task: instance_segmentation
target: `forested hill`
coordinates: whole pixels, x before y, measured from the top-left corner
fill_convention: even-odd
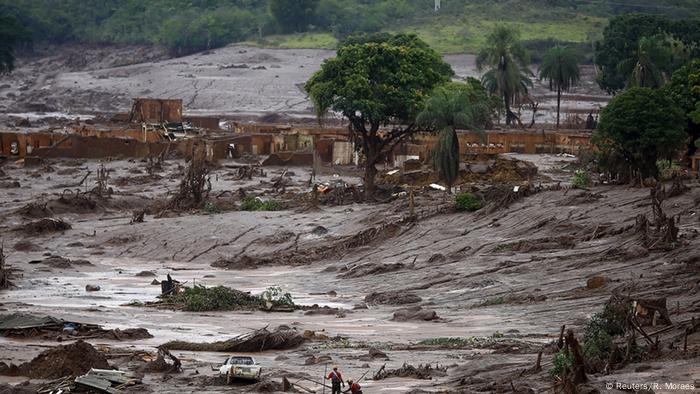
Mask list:
[[[441,52],[475,52],[483,41],[486,33],[496,23],[515,25],[532,48],[555,39],[587,46],[599,37],[610,16],[634,12],[662,15],[673,18],[700,14],[700,0],[657,1],[653,0],[557,0],[507,1],[479,0],[469,1],[441,0],[441,10],[435,11],[435,0],[142,0],[0,0],[0,16],[16,18],[30,33],[32,42],[68,43],[149,44],[163,45],[172,51],[173,55],[181,55],[225,45],[233,42],[250,41],[263,45],[286,47],[334,47],[337,40],[353,33],[384,31],[413,31]]]

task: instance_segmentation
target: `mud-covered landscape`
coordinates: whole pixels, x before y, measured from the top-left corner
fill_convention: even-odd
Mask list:
[[[2,188],[3,245],[14,288],[1,294],[3,311],[56,316],[66,320],[99,325],[108,330],[146,329],[148,338],[99,337],[86,339],[104,354],[110,366],[144,375],[132,391],[220,392],[229,390],[209,367],[221,362],[228,354],[202,351],[171,350],[183,365],[181,374],[144,373],[147,357],[168,341],[206,342],[223,341],[254,330],[286,327],[304,340],[292,349],[271,349],[254,355],[264,367],[265,384],[281,384],[280,378],[321,380],[325,363],[339,364],[348,376],[401,369],[405,365],[431,367],[401,376],[364,381],[365,389],[378,392],[411,391],[512,391],[524,392],[547,390],[553,385],[548,376],[561,325],[577,331],[615,294],[666,299],[673,327],[659,334],[658,358],[631,361],[609,375],[591,376],[590,386],[601,389],[606,382],[664,381],[691,384],[697,381],[697,335],[690,335],[684,351],[683,325],[697,317],[700,299],[696,267],[698,252],[697,184],[662,203],[666,215],[679,217],[678,241],[682,246],[671,251],[647,244],[638,228],[639,215],[653,219],[649,190],[615,186],[546,190],[546,171],[544,189],[500,208],[494,200],[492,212],[456,213],[439,190],[417,193],[414,219],[410,220],[406,197],[379,204],[330,204],[314,207],[292,202],[306,190],[304,168],[294,169],[284,196],[274,192],[269,183],[285,170],[266,168],[267,176],[247,181],[232,180],[238,173],[226,164],[212,172],[212,195],[236,195],[243,191],[289,201],[290,207],[276,212],[200,212],[160,215],[150,213],[176,187],[185,162],[170,159],[149,178],[143,161],[94,161],[58,160],[34,171],[5,164],[3,182],[19,182],[19,188]],[[158,283],[168,275],[186,284],[228,287],[257,295],[270,286],[280,286],[304,309],[293,311],[242,311],[198,313],[150,305],[162,292]],[[2,339],[4,364],[27,363],[41,352],[72,338],[68,333],[36,333]],[[103,164],[108,172],[109,196],[84,191],[93,188],[94,175],[77,185],[84,174],[95,174]],[[133,222],[133,212],[146,211],[142,222]],[[24,377],[2,377],[8,383],[22,382]],[[300,380],[302,386],[318,390],[317,384]],[[61,227],[44,223],[48,220],[61,221]],[[557,171],[568,166],[561,157]],[[320,179],[332,179],[331,168]]]
[[[0,2],[0,393],[128,393],[488,393],[693,393],[700,387],[700,41],[695,33],[696,1],[629,4],[550,1],[465,2],[268,0],[264,2],[164,0],[160,2]]]

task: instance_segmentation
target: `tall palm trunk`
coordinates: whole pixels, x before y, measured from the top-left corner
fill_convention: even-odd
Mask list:
[[[561,94],[561,88],[559,85],[557,88],[557,119],[556,128],[559,129],[560,125],[560,114]]]

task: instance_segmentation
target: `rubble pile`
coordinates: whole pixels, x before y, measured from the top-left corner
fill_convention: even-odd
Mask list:
[[[77,376],[82,375],[88,372],[93,368],[104,369],[109,369],[110,367],[104,355],[88,343],[81,340],[79,340],[74,343],[67,345],[62,345],[54,347],[41,353],[36,357],[30,361],[17,366],[11,365],[4,368],[0,368],[0,373],[3,372],[7,375],[16,375],[25,376],[36,379],[55,379],[67,376]]]

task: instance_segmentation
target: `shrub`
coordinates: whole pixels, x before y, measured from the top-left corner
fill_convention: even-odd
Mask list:
[[[660,175],[659,176],[661,180],[668,180],[672,179],[674,175],[681,173],[681,168],[678,164],[668,160],[658,160],[656,164]]]
[[[282,291],[281,287],[277,286],[271,286],[261,294],[261,298],[263,302],[272,304],[273,305],[289,306],[293,307],[295,305],[292,298],[291,294],[287,292],[286,293]]]
[[[549,371],[549,375],[554,378],[559,377],[561,378],[564,372],[565,368],[571,372],[573,361],[571,354],[563,349],[556,353],[553,360],[553,367]]]
[[[280,209],[280,205],[277,201],[273,200],[268,200],[264,201],[260,198],[248,197],[243,200],[240,209],[244,211],[275,211]]]
[[[261,298],[252,295],[248,293],[222,286],[212,287],[209,288],[199,285],[190,288],[186,288],[179,294],[169,297],[171,302],[184,304],[184,309],[188,311],[203,311],[226,310],[249,309],[258,309],[261,305]]]
[[[203,210],[205,213],[210,214],[215,214],[220,212],[220,210],[218,206],[214,203],[210,202],[207,202],[204,207]]]
[[[590,184],[590,180],[589,176],[587,172],[582,170],[577,170],[574,175],[571,182],[573,188],[582,188],[586,187]]]
[[[482,200],[470,193],[459,193],[455,198],[455,206],[458,211],[476,211],[482,208],[483,204]]]

